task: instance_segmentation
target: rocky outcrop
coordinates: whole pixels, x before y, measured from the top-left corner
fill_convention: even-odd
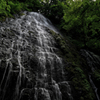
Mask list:
[[[98,65],[96,70],[92,72],[88,62],[88,57],[84,56],[84,52],[85,50],[81,51],[81,52],[77,50],[77,49],[69,39],[65,39],[54,27],[50,21],[40,14],[33,12],[24,12],[24,16],[18,16],[14,19],[11,18],[0,24],[0,78],[0,100],[99,100],[92,87],[91,81],[89,77],[90,74],[91,76],[93,81],[96,87],[99,88],[99,72],[97,69],[99,69],[99,63]],[[99,95],[99,92],[96,93]]]
[[[66,78],[70,83],[72,90],[73,98],[76,100],[100,100],[98,99],[97,99],[96,94],[95,94],[91,83],[89,79],[89,75],[91,71],[90,71],[92,66],[88,66],[90,65],[86,63],[88,63],[92,62],[91,63],[94,61],[91,62],[91,59],[90,62],[89,62],[87,57],[85,59],[84,56],[88,56],[89,55],[83,54],[83,51],[87,51],[85,50],[81,50],[81,52],[77,49],[75,45],[69,40],[71,39],[67,39],[67,40],[62,36],[58,34],[57,34],[53,31],[51,31],[51,33],[55,39],[57,43],[57,47],[59,47],[61,52],[58,52],[58,53],[64,60],[65,65],[64,66],[65,70],[64,68],[66,74]],[[94,65],[96,68],[97,63],[96,61]],[[93,56],[92,54],[91,57]],[[99,61],[98,62],[99,64]]]

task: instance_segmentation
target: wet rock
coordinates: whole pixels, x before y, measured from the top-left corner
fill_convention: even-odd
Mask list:
[[[2,27],[0,27],[0,80],[0,100],[67,100],[74,100],[72,99],[79,100],[95,100],[93,96],[89,96],[94,93],[91,90],[90,85],[86,76],[86,74],[84,78],[84,74],[83,67],[85,64],[81,62],[83,61],[74,47],[60,35],[57,33],[59,33],[54,27],[48,19],[47,19],[42,15],[35,12],[27,12],[27,10],[23,16],[15,15],[15,19],[8,19],[4,22],[2,23]],[[70,79],[70,83],[69,85],[69,81]],[[73,91],[70,89],[74,89]],[[99,66],[98,64],[97,69]],[[97,60],[96,58],[95,61]],[[99,94],[99,89],[98,92]],[[75,95],[77,94],[78,96]]]

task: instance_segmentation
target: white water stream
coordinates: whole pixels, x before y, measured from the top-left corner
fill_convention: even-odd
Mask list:
[[[2,25],[0,29],[1,34],[5,35],[5,39],[3,36],[1,41],[3,45],[2,47],[4,49],[0,50],[5,53],[5,60],[6,58],[5,65],[6,65],[4,69],[5,69],[3,75],[0,85],[0,91],[1,97],[0,95],[0,100],[23,100],[23,98],[26,100],[62,100],[62,94],[58,83],[62,83],[64,80],[65,82],[64,77],[63,64],[62,59],[54,52],[58,50],[55,46],[56,43],[52,36],[49,32],[49,30],[53,30],[57,33],[59,32],[54,27],[50,21],[40,14],[39,14],[35,12],[24,12],[24,15],[18,18],[12,19],[7,19],[7,21],[2,23]],[[71,93],[70,85],[66,82],[65,84],[69,87],[68,92],[69,100],[73,100]],[[3,46],[7,45],[4,48]],[[9,93],[12,91],[12,94]]]

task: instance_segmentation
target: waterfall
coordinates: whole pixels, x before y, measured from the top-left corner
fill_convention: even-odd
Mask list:
[[[65,94],[65,97],[69,100],[73,100],[73,98],[71,94],[71,88],[69,84],[64,78],[64,74],[62,58],[59,57],[56,53],[59,49],[55,47],[56,43],[54,39],[48,30],[52,30],[58,34],[60,34],[59,33],[49,20],[42,15],[35,12],[29,12],[25,11],[23,16],[19,16],[14,19],[10,18],[7,18],[5,22],[1,23],[0,24],[0,44],[2,44],[1,48],[0,49],[0,72],[2,77],[0,81],[0,100],[63,100],[62,97],[62,93],[60,87],[60,86],[65,85],[67,93],[67,98]]]
[[[98,89],[97,88],[91,78],[91,75],[89,75],[89,79],[92,86],[95,92],[97,99],[98,100],[100,100],[99,96],[97,92]]]
[[[96,68],[97,69],[98,69],[100,65],[100,57],[92,52],[85,50],[81,50],[82,54],[86,59],[89,67],[90,67],[91,71],[94,72]]]
[[[100,100],[100,97],[98,93],[99,93],[98,90],[99,90],[97,86],[96,88],[96,85],[95,85],[93,80],[91,76],[91,74],[95,72],[97,70],[99,70],[100,64],[100,57],[92,52],[85,50],[81,50],[82,54],[82,56],[84,56],[86,60],[88,65],[90,68],[89,67],[90,70],[88,74],[89,78],[89,80],[94,91],[97,98],[97,100]]]

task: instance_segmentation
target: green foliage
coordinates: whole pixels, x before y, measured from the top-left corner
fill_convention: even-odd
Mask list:
[[[17,2],[19,3],[14,3],[11,1],[9,1],[8,4],[11,8],[11,14],[17,13],[21,11],[23,7],[22,3]]]
[[[21,11],[26,10],[31,11],[35,11],[40,12],[46,16],[51,20],[57,24],[59,24],[60,28],[64,30],[65,30],[66,36],[70,36],[73,40],[74,43],[80,48],[87,47],[90,49],[99,53],[100,47],[100,24],[100,1],[98,0],[95,1],[95,2],[88,0],[82,0],[84,1],[79,0],[75,1],[71,0],[51,0],[51,3],[50,0],[0,0],[0,19],[5,19],[5,17],[7,17],[11,16],[16,13],[18,13]],[[61,47],[64,48],[64,46]]]
[[[42,5],[42,10],[40,9],[42,14],[43,14],[51,20],[56,23],[60,23],[62,18],[63,18],[64,12],[63,14],[64,3],[59,1],[60,0],[51,0],[51,2],[47,1],[49,0],[45,0],[47,2],[44,2],[44,0],[42,0],[42,2],[41,2],[43,6]]]
[[[62,30],[63,28],[66,32],[66,36],[68,35],[72,37],[75,41],[74,43],[76,43],[80,48],[84,46],[84,47],[88,47],[88,48],[93,50],[94,51],[98,51],[99,54],[100,44],[100,24],[99,26],[100,22],[100,1],[98,0],[94,1],[86,0],[81,1],[79,0],[74,2],[73,0],[66,0],[65,7],[63,7],[64,17],[63,15],[63,20],[61,24]]]
[[[11,8],[9,7],[11,6],[7,5],[7,2],[3,0],[0,0],[0,16],[8,16],[10,13]]]
[[[21,11],[25,10],[32,11],[33,10],[34,11],[38,11],[38,8],[39,10],[42,6],[41,2],[38,0],[0,0],[0,14],[1,18],[0,19],[2,20],[7,17],[11,17],[13,14],[18,13]]]
[[[100,82],[100,69],[99,71],[95,71],[93,74],[95,79],[99,82]]]
[[[77,100],[95,100],[95,96],[91,86],[87,77],[86,72],[87,71],[83,72],[85,71],[83,70],[86,65],[87,64],[84,64],[82,65],[83,62],[85,62],[81,57],[80,59],[80,55],[79,57],[76,49],[71,43],[72,42],[69,42],[68,38],[67,41],[63,38],[62,37],[61,35],[57,34],[53,31],[51,31],[51,33],[56,41],[57,41],[58,45],[57,45],[60,49],[62,52],[59,52],[59,55],[65,59],[65,63],[66,61],[68,65],[66,66],[65,66],[68,73],[68,77],[70,81],[71,82],[72,82],[74,88],[76,93],[78,93],[75,95],[78,95]]]
[[[81,91],[82,92],[78,94],[78,96],[80,99],[81,100],[94,100],[95,98],[95,97],[90,84],[88,81],[86,76],[82,69],[79,67],[77,67],[73,66],[75,67],[71,67],[67,68],[69,67],[65,68],[71,73],[72,76],[73,74],[72,81],[74,85],[75,90],[77,91]]]
[[[0,15],[3,20],[6,17],[8,17],[15,13],[17,13],[23,10],[35,11],[39,11],[38,10],[43,14],[49,18],[54,22],[59,23],[59,25],[64,31],[65,29],[66,36],[68,35],[74,40],[73,42],[77,44],[79,47],[79,48],[87,46],[89,48],[95,50],[99,52],[100,48],[100,6],[100,1],[98,0],[96,2],[88,1],[90,0],[76,1],[75,2],[72,0],[51,0],[51,2],[49,2],[49,0],[40,0],[0,0]],[[94,100],[94,95],[89,82],[85,74],[80,66],[80,58],[77,54],[73,45],[69,46],[69,42],[67,40],[67,42],[59,35],[52,31],[51,32],[58,44],[57,46],[60,47],[61,52],[64,54],[64,58],[67,59],[65,60],[71,64],[71,67],[65,69],[74,76],[70,79],[73,83],[75,90],[81,92],[80,94],[79,92],[79,100]],[[98,72],[95,72],[94,75],[98,81],[99,79],[100,81],[100,76]]]
[[[42,4],[41,4],[40,0],[27,0],[25,1],[28,6],[28,9],[33,11],[37,11],[38,13],[38,10],[42,8]],[[24,2],[24,1],[23,0],[23,2]]]
[[[60,23],[62,18],[63,14],[64,3],[63,2],[59,2],[58,0],[57,4],[54,4],[50,6],[50,12],[48,16],[49,18],[57,21]]]
[[[12,14],[17,13],[18,13],[22,10],[23,10],[25,6],[26,8],[26,5],[22,3],[17,2],[19,1],[14,2],[16,1],[13,2],[13,0],[5,0],[7,1],[3,0],[0,0],[0,12],[1,20],[6,17],[12,17]]]

